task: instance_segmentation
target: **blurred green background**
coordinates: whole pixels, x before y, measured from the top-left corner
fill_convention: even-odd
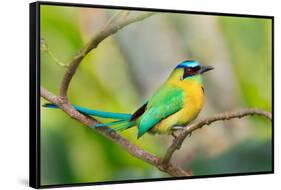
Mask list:
[[[84,59],[72,81],[69,91],[69,99],[74,104],[90,108],[116,112],[132,113],[148,99],[159,85],[166,80],[167,76],[180,61],[187,59],[196,59],[203,64],[215,66],[215,70],[205,75],[205,81],[206,103],[198,118],[210,116],[216,113],[247,107],[255,107],[270,111],[272,107],[272,81],[271,32],[272,28],[271,19],[167,13],[158,13],[153,16],[142,21],[130,25],[105,40]],[[63,184],[136,179],[158,178],[169,177],[155,168],[133,157],[120,147],[101,135],[73,120],[61,111],[41,108],[41,185]],[[271,157],[272,129],[272,123],[263,118],[254,116],[225,122],[219,122],[194,132],[191,137],[186,140],[181,150],[176,152],[172,161],[186,168],[192,168],[194,175],[200,175],[247,172],[270,171],[272,167]],[[104,27],[112,15],[116,14],[118,10],[41,5],[40,26],[41,36],[45,41],[52,52],[61,62],[68,63],[77,52],[93,35]],[[45,51],[41,51],[41,85],[54,93],[58,94],[60,83],[65,72],[64,68],[55,63],[54,59]],[[145,135],[140,139],[136,140],[136,129],[132,128],[121,133],[129,140],[145,150],[161,157],[172,140],[171,136],[151,135]],[[143,13],[139,11],[131,11],[129,17]],[[47,103],[42,97],[41,104]]]

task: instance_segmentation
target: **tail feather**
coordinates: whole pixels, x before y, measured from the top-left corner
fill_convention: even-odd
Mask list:
[[[95,125],[94,128],[105,127],[111,127],[113,130],[118,131],[122,131],[129,128],[134,126],[136,124],[133,121],[119,120],[117,121],[116,121],[109,123],[100,123]],[[118,126],[115,126],[116,125]]]
[[[43,105],[43,107],[52,108],[59,108],[57,105],[49,103],[47,103]]]
[[[92,110],[87,108],[79,107],[81,106],[72,105],[76,110],[84,114],[93,116],[105,118],[118,119],[118,120],[109,123],[105,123],[95,124],[97,125],[93,126],[94,128],[103,127],[111,127],[113,130],[118,131],[122,131],[129,128],[134,126],[135,125],[135,121],[130,121],[132,117],[132,115],[131,114],[117,113],[107,112],[96,110]],[[49,103],[45,104],[44,103],[43,107],[52,108],[59,108],[57,105]]]
[[[128,121],[128,122],[116,127],[111,127],[116,131],[122,131],[132,127],[136,124],[135,123],[134,121]]]
[[[74,105],[72,105],[76,110],[84,114],[98,117],[105,118],[117,119],[126,120],[130,120],[132,116],[131,114],[119,113],[107,112],[96,110],[94,110],[78,106]],[[57,105],[49,103],[45,104],[44,103],[43,107],[52,108],[60,108]]]
[[[95,127],[107,127],[115,125],[124,123],[125,122],[129,122],[126,120],[116,120],[118,121],[114,121],[109,123],[99,123],[94,126]]]

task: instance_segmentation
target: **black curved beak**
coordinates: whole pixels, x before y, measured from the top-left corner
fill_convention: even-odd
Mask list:
[[[206,72],[214,69],[214,67],[210,66],[201,66],[200,73],[201,74],[205,73]]]

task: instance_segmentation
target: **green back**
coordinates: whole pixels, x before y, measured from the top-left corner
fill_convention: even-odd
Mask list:
[[[182,89],[166,85],[163,85],[153,96],[149,101],[145,112],[141,117],[139,120],[138,129],[138,138],[140,137],[155,125],[161,121],[161,120],[178,111],[183,107],[183,103],[184,93]]]

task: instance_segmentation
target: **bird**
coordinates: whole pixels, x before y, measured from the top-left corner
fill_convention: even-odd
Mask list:
[[[174,136],[173,132],[179,129],[182,129],[194,120],[195,120],[203,107],[205,94],[204,90],[202,74],[215,68],[211,66],[205,66],[194,60],[184,60],[178,64],[173,70],[166,81],[158,88],[148,101],[147,101],[138,109],[132,114],[108,112],[81,107],[76,105],[72,105],[75,109],[85,115],[97,117],[114,119],[114,122],[104,123],[99,123],[94,126],[94,128],[103,127],[109,127],[116,131],[122,131],[133,127],[137,127],[137,137],[138,139],[147,133],[154,134],[171,134]],[[56,104],[48,103],[42,106],[49,108],[59,108]]]

